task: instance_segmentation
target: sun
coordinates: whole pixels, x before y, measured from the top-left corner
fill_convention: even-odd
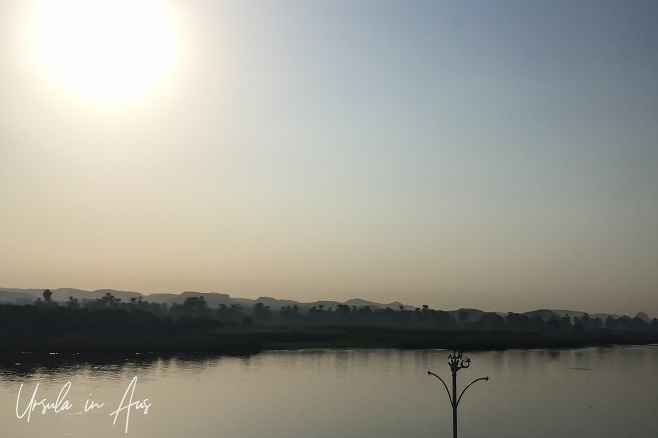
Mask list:
[[[38,56],[46,68],[59,82],[77,93],[92,99],[117,100],[131,98],[145,93],[159,82],[172,65],[174,50],[174,34],[171,20],[166,11],[156,0],[46,0],[38,12],[34,35]]]

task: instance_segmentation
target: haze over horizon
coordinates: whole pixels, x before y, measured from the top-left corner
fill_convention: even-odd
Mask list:
[[[149,293],[216,292],[246,298],[265,296],[306,302],[357,298],[384,303],[397,301],[443,309],[474,308],[496,311],[527,311],[542,308],[634,315],[641,311],[658,315],[658,3],[641,1],[498,2],[386,1],[162,1],[106,2],[107,14],[81,8],[80,3],[0,0],[0,283],[1,287],[111,289]]]
[[[146,294],[139,291],[125,291],[103,288],[105,289],[86,290],[74,288],[59,288],[55,289],[41,288],[10,288],[0,287],[0,302],[21,305],[28,304],[24,295],[31,296],[30,303],[42,298],[43,292],[47,289],[51,291],[53,301],[59,305],[65,305],[67,301],[73,298],[84,301],[94,301],[109,293],[122,302],[127,303],[138,295],[144,297],[145,302],[182,304],[187,298],[201,296],[205,298],[209,308],[216,309],[219,304],[229,305],[238,304],[248,312],[255,303],[262,303],[276,313],[282,308],[298,302],[303,313],[311,307],[320,304],[331,310],[334,303],[342,303],[359,308],[366,306],[373,308],[382,308],[388,306],[397,311],[399,306],[403,306],[407,311],[423,308],[424,304],[397,300],[389,302],[380,302],[364,299],[357,296],[341,300],[337,300],[322,298],[314,300],[291,300],[286,297],[274,296],[244,297],[218,292],[196,291],[183,291],[176,293],[160,293]],[[625,316],[632,318],[638,316],[647,321],[652,319],[656,316],[641,310],[630,314],[615,312],[591,312],[587,309],[571,308],[530,308],[526,309],[517,309],[514,313],[526,314],[541,311],[544,318],[548,318],[548,312],[576,317],[583,313],[587,313],[592,317],[598,316],[604,319],[608,316],[619,317]],[[510,310],[495,308],[477,308],[473,307],[445,308],[436,308],[429,306],[431,310],[455,312],[465,310],[480,311],[486,313],[493,312],[505,316]],[[3,295],[4,292],[15,293],[16,295]]]

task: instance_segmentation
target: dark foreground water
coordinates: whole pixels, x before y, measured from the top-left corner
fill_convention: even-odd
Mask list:
[[[31,367],[26,354],[0,370],[0,420],[4,437],[227,437],[452,437],[452,417],[446,391],[437,379],[426,374],[429,369],[449,382],[450,372],[447,363],[448,351],[342,350],[266,352],[249,358],[130,360],[108,365],[67,365]],[[489,382],[477,382],[467,390],[459,407],[459,437],[536,437],[658,437],[658,345],[553,351],[543,350],[470,353],[471,367],[459,372],[459,389],[478,377],[490,376]]]

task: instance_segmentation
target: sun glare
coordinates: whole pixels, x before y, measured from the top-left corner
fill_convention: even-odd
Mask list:
[[[36,46],[39,57],[51,73],[67,87],[89,98],[115,100],[130,98],[146,92],[162,78],[172,63],[174,48],[174,38],[171,20],[162,6],[154,0],[49,0],[44,2],[37,17],[35,32]]]

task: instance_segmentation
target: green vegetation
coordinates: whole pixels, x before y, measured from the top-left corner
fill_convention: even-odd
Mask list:
[[[81,309],[53,306],[0,306],[0,353],[19,352],[46,353],[53,352],[77,353],[95,355],[103,354],[114,355],[141,352],[154,352],[160,354],[189,353],[248,354],[260,351],[260,343],[239,336],[224,336],[219,329],[223,326],[218,320],[201,317],[184,316],[175,320],[170,317],[160,317],[140,309],[107,308]]]
[[[46,290],[35,305],[0,305],[0,353],[30,352],[35,353],[76,353],[92,355],[121,355],[133,353],[176,354],[251,354],[266,349],[301,348],[438,348],[467,350],[522,348],[562,348],[617,344],[645,344],[658,342],[658,320],[646,321],[637,317],[609,318],[605,321],[584,315],[579,318],[555,317],[545,320],[536,315],[482,313],[476,321],[470,321],[467,311],[460,312],[456,318],[449,312],[433,310],[426,306],[414,310],[372,309],[366,306],[361,308],[338,305],[335,310],[318,306],[303,312],[296,306],[286,306],[275,313],[261,303],[248,310],[236,305],[210,309],[202,297],[190,297],[181,305],[166,306],[137,299],[124,303],[110,294],[82,305],[71,297],[63,306],[52,302],[50,291]]]
[[[478,350],[494,350],[514,348],[571,348],[597,345],[628,344],[645,344],[658,342],[658,332],[631,332],[613,331],[604,329],[587,333],[563,332],[549,332],[468,328],[446,328],[364,325],[346,325],[280,324],[282,325],[235,325],[226,327],[221,331],[227,335],[240,335],[246,338],[260,341],[265,349],[314,348],[359,348],[452,349],[473,351]]]

